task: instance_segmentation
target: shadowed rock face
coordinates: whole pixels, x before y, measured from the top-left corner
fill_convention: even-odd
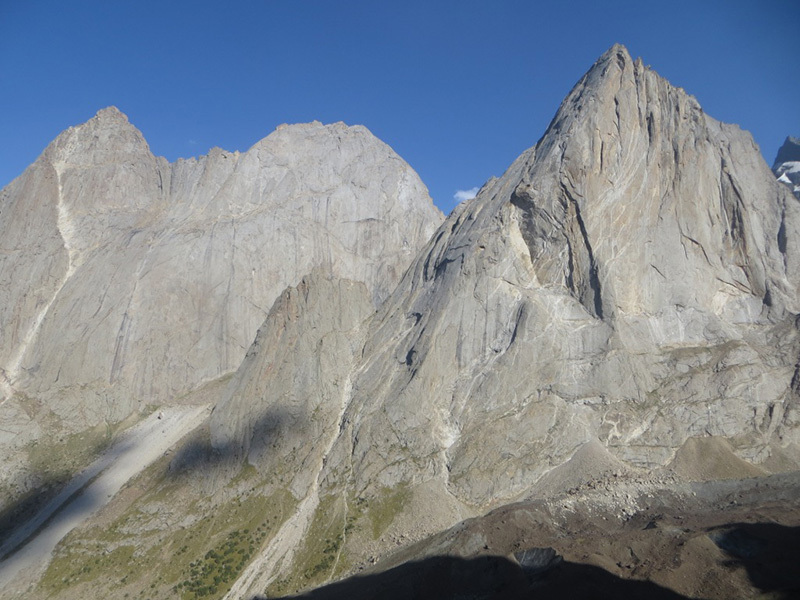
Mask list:
[[[375,304],[387,296],[416,252],[442,219],[416,174],[392,150],[360,126],[308,124],[282,127],[243,154],[214,149],[206,156],[170,164],[152,154],[140,132],[115,108],[108,108],[83,125],[64,131],[26,172],[2,191],[3,220],[0,224],[0,355],[5,397],[15,391],[46,400],[59,415],[75,426],[122,418],[141,405],[166,402],[200,384],[237,368],[275,297],[318,265],[337,275],[365,283]]]
[[[277,487],[288,488],[297,499],[305,497],[317,476],[331,440],[336,436],[343,411],[351,391],[350,375],[363,342],[362,323],[375,313],[366,286],[348,280],[334,279],[320,269],[316,269],[295,287],[290,287],[278,298],[222,398],[215,408],[210,421],[211,443],[217,451],[230,449],[234,464],[245,458]],[[262,417],[281,413],[280,419]]]
[[[789,136],[779,150],[772,168],[773,172],[780,182],[784,183],[793,191],[794,195],[800,199],[800,139]]]

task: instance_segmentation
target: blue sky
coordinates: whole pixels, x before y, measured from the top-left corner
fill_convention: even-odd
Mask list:
[[[800,135],[800,4],[796,0],[616,1],[370,1],[236,0],[229,2],[128,0],[0,0],[0,187],[22,172],[61,130],[91,118],[98,109],[116,104],[144,134],[154,153],[173,159],[204,154],[213,146],[244,151],[280,124],[315,120],[363,124],[394,149],[417,170],[441,209],[447,212],[455,205],[454,193],[481,185],[489,176],[500,175],[518,154],[538,140],[569,89],[606,49],[618,41],[675,84],[697,97],[708,114],[750,130],[770,163],[786,135]]]

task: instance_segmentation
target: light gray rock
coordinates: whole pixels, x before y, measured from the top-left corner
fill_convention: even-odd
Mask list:
[[[152,154],[141,133],[116,108],[108,108],[86,123],[63,132],[27,170],[0,193],[0,369],[3,398],[16,393],[42,401],[67,430],[80,430],[100,422],[117,422],[146,406],[172,402],[193,389],[237,369],[276,296],[315,267],[366,285],[373,304],[386,298],[411,260],[443,219],[415,172],[386,145],[361,126],[309,124],[283,126],[242,154],[213,149],[207,156],[170,163]],[[31,440],[24,426],[0,433],[0,444],[18,446]],[[21,424],[19,400],[5,400],[13,415],[2,420]]]
[[[318,268],[294,287],[287,288],[276,301],[220,402],[216,406],[210,420],[211,442],[214,450],[226,461],[235,465],[246,459],[276,487],[289,489],[296,498],[304,498],[316,480],[331,440],[338,434],[343,412],[351,392],[350,376],[363,344],[362,323],[375,313],[368,291],[363,283],[331,278],[330,274]]]
[[[696,101],[616,46],[603,55],[567,97],[539,144],[524,153],[500,179],[488,182],[475,199],[458,207],[441,227],[372,322],[345,419],[350,427],[331,456],[352,456],[355,490],[440,480],[443,492],[469,505],[483,506],[528,495],[542,475],[570,458],[578,448],[595,438],[627,464],[650,468],[667,463],[689,436],[726,437],[741,457],[758,462],[766,460],[777,446],[797,444],[797,397],[793,387],[798,350],[796,327],[800,258],[798,201],[773,177],[749,134],[706,116]]]
[[[800,308],[800,204],[773,176],[749,134],[706,116],[696,101],[614,45],[570,92],[539,144],[522,154],[501,178],[488,181],[474,199],[458,206],[420,253],[390,297],[361,329],[363,349],[352,351],[358,337],[350,328],[341,365],[327,370],[318,337],[332,330],[328,307],[308,301],[297,324],[282,324],[293,310],[278,305],[260,334],[288,350],[289,363],[255,345],[215,413],[218,449],[233,442],[273,485],[288,485],[302,506],[290,522],[300,548],[309,505],[319,512],[336,505],[344,514],[318,514],[315,520],[348,522],[374,510],[393,523],[378,540],[351,534],[343,551],[354,563],[394,545],[396,539],[417,539],[493,506],[531,496],[546,496],[596,477],[664,466],[693,438],[710,438],[749,462],[798,466],[800,444],[796,365],[800,347],[795,321]],[[293,436],[291,427],[272,426],[259,435],[253,425],[266,408],[289,410],[291,424],[305,422],[306,436]],[[284,297],[288,308],[297,292],[290,289]],[[310,325],[316,318],[327,324],[317,330]],[[301,473],[314,464],[321,469],[315,474]],[[283,565],[283,576],[291,577],[292,565]],[[320,379],[306,377],[309,367]]]
[[[402,259],[385,268],[382,256],[408,257],[434,218],[414,220],[417,179],[386,149],[385,160],[364,130],[313,124],[280,130],[242,156],[216,151],[197,161],[133,161],[122,180],[159,188],[164,197],[142,196],[96,217],[62,206],[69,173],[37,163],[36,178],[17,180],[3,194],[14,199],[25,185],[56,198],[56,211],[37,208],[52,231],[36,240],[47,259],[33,272],[39,287],[12,306],[29,321],[11,339],[31,341],[7,370],[9,383],[48,398],[97,393],[96,407],[122,389],[150,398],[170,397],[184,388],[161,377],[162,368],[176,373],[174,382],[204,381],[239,364],[209,422],[212,450],[229,476],[246,461],[258,470],[265,488],[288,489],[298,503],[231,592],[231,597],[250,597],[276,581],[306,583],[320,549],[315,522],[336,537],[336,564],[323,563],[324,577],[501,504],[533,496],[549,497],[598,479],[669,466],[679,475],[749,474],[800,465],[799,371],[800,204],[774,177],[749,134],[706,116],[694,98],[671,85],[617,44],[601,57],[567,97],[543,137],[473,199],[459,205],[417,255],[394,289]],[[54,376],[43,342],[60,331],[80,343],[62,363],[69,370]],[[298,271],[311,274],[281,294],[267,315],[262,293]],[[636,508],[631,497],[612,493],[606,500],[623,518]],[[244,313],[262,324],[245,357]],[[91,237],[72,240],[93,218],[104,223]],[[363,190],[386,200],[383,209],[358,201]],[[291,210],[265,202],[302,197]],[[689,465],[712,449],[711,468]],[[15,419],[24,428],[23,404],[17,395]],[[88,322],[87,337],[76,336],[70,327]],[[484,537],[474,537],[468,548],[487,549]],[[98,374],[78,386],[74,372]],[[112,339],[105,363],[96,348]],[[94,297],[82,296],[72,289],[98,289]],[[102,253],[110,246],[122,249],[110,260]]]

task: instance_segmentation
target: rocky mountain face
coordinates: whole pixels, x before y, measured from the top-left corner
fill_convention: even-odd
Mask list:
[[[477,506],[527,493],[538,478],[595,437],[625,462],[648,468],[664,465],[689,436],[730,437],[743,457],[762,463],[796,437],[797,399],[793,386],[798,349],[794,321],[798,308],[800,210],[797,201],[774,181],[749,134],[706,116],[695,100],[616,47],[601,58],[568,96],[541,141],[447,220],[373,321],[348,413],[352,433],[341,442],[352,447],[356,489],[439,478],[444,492]]]
[[[779,150],[773,165],[773,172],[779,181],[788,185],[796,197],[800,198],[800,139],[789,136]]]
[[[410,169],[362,128],[310,124],[281,129],[242,155],[215,151],[199,161],[166,162],[152,157],[134,128],[102,125],[122,117],[112,110],[57,139],[36,164],[3,192],[5,209],[46,233],[35,237],[9,231],[3,274],[28,273],[36,282],[1,305],[12,349],[4,363],[8,387],[66,408],[52,409],[67,419],[80,406],[109,406],[107,420],[124,415],[142,398],[166,399],[218,376],[212,415],[185,443],[59,548],[38,590],[64,598],[141,593],[164,597],[279,597],[357,572],[401,546],[384,568],[400,566],[391,576],[359,580],[394,593],[450,579],[463,586],[462,571],[491,586],[486,598],[511,581],[519,598],[528,597],[529,574],[552,568],[560,551],[576,574],[587,560],[620,578],[644,564],[642,575],[696,597],[740,588],[715,538],[705,532],[726,522],[718,513],[742,499],[783,502],[775,518],[796,514],[796,474],[771,480],[778,497],[754,485],[692,483],[754,477],[796,469],[800,458],[798,294],[800,283],[800,203],[774,176],[748,133],[707,116],[696,100],[615,45],[598,60],[565,99],[541,140],[449,216],[428,239],[438,217]],[[120,581],[84,575],[86,548],[103,548],[100,571],[135,563]],[[522,550],[513,563],[444,561]],[[116,146],[124,159],[100,160],[92,149],[99,143]],[[707,570],[683,570],[682,560],[714,554]],[[373,592],[354,581],[318,597]],[[740,508],[735,518],[755,520],[762,510]],[[618,534],[631,543],[608,550],[607,538]],[[710,569],[723,587],[695,579]],[[58,331],[71,351],[50,349]],[[61,152],[80,146],[82,158],[63,159]],[[91,202],[81,189],[103,189]],[[25,266],[24,257],[34,251],[42,258]],[[402,567],[419,558],[422,572]],[[698,517],[684,528],[687,510]]]
[[[63,132],[30,168],[0,193],[0,373],[2,380],[3,446],[18,448],[39,437],[45,416],[56,429],[80,431],[101,423],[117,423],[144,407],[174,403],[193,389],[237,369],[276,296],[315,268],[363,283],[368,304],[375,306],[388,296],[413,257],[442,219],[415,172],[390,149],[360,126],[310,124],[283,126],[243,154],[214,149],[205,157],[170,163],[152,154],[141,133],[116,108],[108,108],[86,123]]]
[[[304,498],[314,482],[331,443],[338,431],[338,426],[351,392],[350,376],[363,345],[362,323],[375,313],[366,286],[348,280],[334,279],[320,269],[316,269],[296,287],[290,287],[279,297],[257,335],[236,375],[212,414],[210,428],[212,445],[236,461],[247,460],[278,487],[288,488],[296,498]]]
[[[280,469],[278,457],[297,456],[274,485],[289,485],[299,501],[314,495],[319,519],[340,520],[343,528],[365,508],[367,516],[401,496],[380,546],[400,536],[420,537],[492,506],[536,494],[538,480],[585,448],[598,446],[623,468],[652,470],[667,466],[684,444],[696,438],[722,439],[734,457],[773,470],[796,467],[798,456],[797,336],[800,206],[785,186],[778,185],[748,132],[708,117],[695,100],[616,46],[603,55],[567,97],[540,142],[521,156],[501,178],[489,181],[474,199],[457,207],[418,256],[392,295],[359,331],[348,324],[348,349],[366,336],[349,375],[334,368],[326,385],[315,379],[313,387],[333,390],[327,411],[318,410],[319,394],[300,393],[288,403],[326,443],[292,454],[307,444],[273,427],[260,433],[240,424],[245,414],[252,424],[271,409],[252,412],[250,389],[273,390],[268,404],[274,409],[283,395],[308,389],[296,372],[286,389],[285,365],[259,345],[250,351],[264,357],[242,366],[211,421],[212,439],[218,448],[232,444],[265,476]],[[360,559],[376,546],[356,530],[345,542],[345,551]],[[297,475],[311,454],[322,468],[312,482]],[[298,354],[298,365],[325,363],[319,351]],[[265,573],[251,591],[272,581]],[[283,306],[271,318],[285,319]],[[270,452],[252,450],[268,443]]]

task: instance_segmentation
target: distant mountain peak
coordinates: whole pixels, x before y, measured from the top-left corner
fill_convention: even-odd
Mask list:
[[[788,136],[778,151],[773,165],[773,169],[777,169],[782,163],[789,162],[795,162],[800,161],[800,138],[791,136]]]
[[[772,169],[778,181],[788,186],[793,192],[796,197],[800,200],[800,138],[788,136],[778,152]]]

